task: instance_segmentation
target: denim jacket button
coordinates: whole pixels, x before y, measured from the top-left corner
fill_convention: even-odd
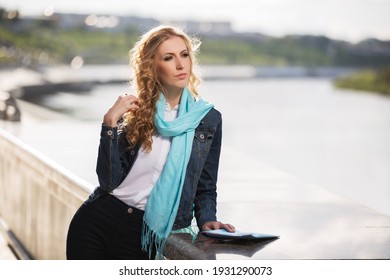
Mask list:
[[[135,153],[134,149],[133,151],[132,149],[130,152],[131,155],[134,155]]]
[[[127,212],[129,213],[127,214],[132,214],[133,210],[132,208],[128,208]]]
[[[204,134],[200,134],[200,139],[204,140],[205,137]]]
[[[113,133],[112,130],[108,130],[107,133],[108,136],[112,136]]]

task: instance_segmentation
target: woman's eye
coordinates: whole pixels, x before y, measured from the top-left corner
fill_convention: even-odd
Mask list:
[[[173,57],[171,56],[166,56],[168,57],[164,57],[164,61],[168,61],[172,60]]]
[[[189,55],[189,53],[183,53],[182,56],[184,57],[188,57]]]

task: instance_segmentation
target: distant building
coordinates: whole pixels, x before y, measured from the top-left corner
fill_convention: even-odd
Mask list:
[[[172,24],[180,26],[184,28],[188,33],[192,34],[196,34],[219,35],[230,35],[234,33],[231,27],[231,23],[229,22],[222,22],[202,21],[168,21],[162,23],[168,24]]]
[[[193,34],[218,35],[222,36],[234,34],[230,22],[195,21],[177,21],[173,20],[167,21],[159,21],[155,19],[133,16],[121,16],[109,15],[87,14],[61,13],[55,13],[53,12],[42,16],[28,17],[24,18],[23,21],[30,22],[36,20],[52,22],[54,27],[61,29],[87,28],[92,30],[95,29],[104,29],[111,32],[123,32],[130,28],[135,28],[141,33],[142,33],[160,24],[173,24],[185,28],[188,33]]]

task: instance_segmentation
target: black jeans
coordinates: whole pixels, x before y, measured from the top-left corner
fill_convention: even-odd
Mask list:
[[[129,206],[109,193],[98,198],[92,202],[85,202],[78,210],[71,221],[68,232],[66,253],[68,260],[109,260],[140,260],[149,259],[148,254],[141,249],[141,242],[142,224],[144,211]]]

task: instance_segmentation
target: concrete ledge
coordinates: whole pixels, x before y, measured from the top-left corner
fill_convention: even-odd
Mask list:
[[[0,129],[0,215],[7,223],[13,234],[26,249],[29,255],[35,259],[65,259],[65,244],[68,225],[76,210],[89,194],[89,188],[86,183],[76,177],[41,155],[10,134]]]
[[[185,233],[177,233],[169,235],[166,245],[164,252],[164,256],[168,259],[185,260],[216,260],[220,254],[228,255],[232,254],[237,256],[240,258],[252,258],[254,254],[261,250],[270,243],[275,241],[278,239],[250,240],[244,241],[224,240],[220,240],[206,237],[200,234],[193,241],[191,234]]]

